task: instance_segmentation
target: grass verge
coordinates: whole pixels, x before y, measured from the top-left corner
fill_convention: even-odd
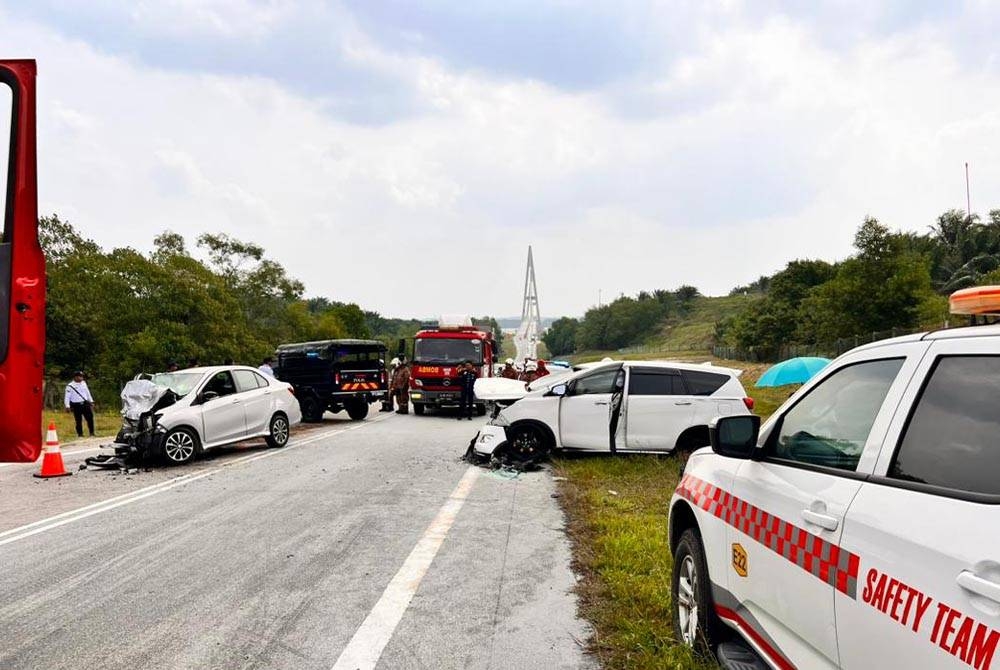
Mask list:
[[[670,590],[672,563],[667,536],[667,505],[678,480],[680,464],[678,458],[649,456],[599,457],[560,458],[554,462],[555,475],[566,479],[559,482],[560,500],[567,514],[568,531],[574,550],[574,568],[581,577],[577,587],[582,615],[592,624],[594,635],[589,649],[605,668],[639,670],[669,668],[715,668],[712,660],[701,658],[673,639]]]
[[[566,479],[558,481],[561,503],[566,515],[568,533],[573,547],[574,568],[581,578],[577,588],[582,616],[590,622],[595,632],[589,648],[605,669],[641,670],[657,668],[696,669],[717,667],[714,660],[700,657],[674,640],[672,604],[670,594],[672,559],[668,544],[668,504],[679,479],[681,463],[678,457],[597,455],[586,457],[562,457],[554,460],[554,475]],[[691,360],[744,370],[741,381],[756,403],[755,412],[766,419],[799,387],[795,386],[759,389],[753,386],[768,366],[715,359],[694,351],[690,357],[670,355],[673,360]]]
[[[41,428],[44,436],[50,422],[55,422],[58,436],[62,444],[71,442],[77,439],[74,419],[72,413],[63,411],[45,410],[43,414],[43,419]],[[115,437],[122,424],[122,418],[120,413],[116,411],[99,411],[94,414],[96,435],[100,437]],[[84,421],[83,429],[85,438],[87,436],[87,427]]]

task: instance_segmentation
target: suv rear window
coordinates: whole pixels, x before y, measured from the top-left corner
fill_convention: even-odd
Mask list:
[[[1000,369],[1000,356],[947,356],[937,362],[918,400],[888,473],[890,478],[939,486],[963,492],[1000,495]]]
[[[629,395],[685,395],[686,391],[680,375],[673,371],[661,370],[637,369],[633,368],[630,372],[629,383]]]
[[[729,380],[729,376],[723,374],[688,370],[683,370],[682,374],[687,384],[690,395],[703,396],[708,396],[713,394]]]

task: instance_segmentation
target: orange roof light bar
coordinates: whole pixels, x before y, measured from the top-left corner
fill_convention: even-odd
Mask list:
[[[960,315],[1000,315],[1000,286],[982,286],[965,289],[954,292],[950,297],[950,313]]]

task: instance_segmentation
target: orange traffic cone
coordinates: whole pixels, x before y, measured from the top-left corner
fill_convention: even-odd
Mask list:
[[[58,440],[55,423],[51,421],[48,427],[43,459],[40,473],[33,474],[35,477],[42,478],[59,477],[72,475],[71,472],[66,471],[63,461]]]

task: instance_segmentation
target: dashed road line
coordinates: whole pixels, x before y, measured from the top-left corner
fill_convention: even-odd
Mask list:
[[[332,670],[373,670],[398,625],[467,498],[479,474],[479,467],[470,466],[389,584],[380,598],[342,652]]]

